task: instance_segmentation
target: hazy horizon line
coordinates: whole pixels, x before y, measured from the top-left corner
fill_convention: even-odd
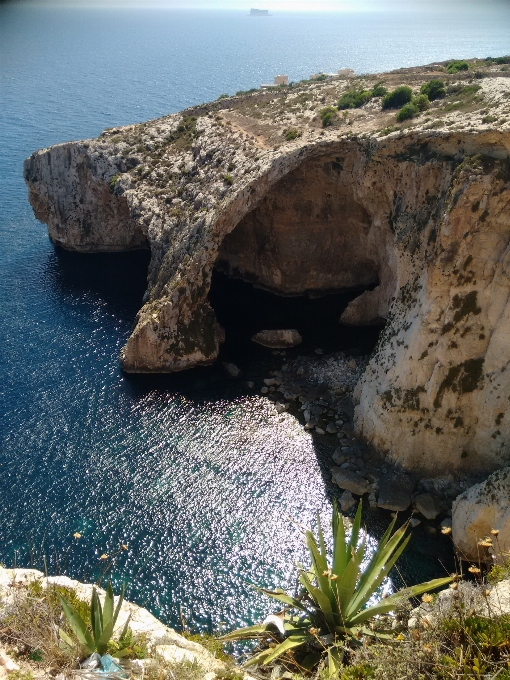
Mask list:
[[[398,7],[399,11],[420,10],[425,11],[429,8],[437,7],[443,9],[459,5],[464,6],[486,4],[508,4],[508,0],[386,0],[325,0],[321,2],[306,0],[273,0],[273,2],[242,0],[243,6],[239,7],[239,0],[195,0],[152,0],[148,3],[141,0],[0,0],[0,4],[22,5],[32,8],[109,9],[179,10],[184,11],[232,11],[249,14],[251,8],[269,9],[269,15],[289,13],[307,13],[312,14],[375,11],[383,12]]]

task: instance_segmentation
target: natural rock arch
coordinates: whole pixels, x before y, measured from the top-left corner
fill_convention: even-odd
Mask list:
[[[505,133],[419,131],[389,136],[327,137],[264,150],[259,165],[249,158],[209,118],[203,121],[205,133],[191,150],[177,154],[173,172],[188,177],[181,202],[184,211],[158,197],[166,166],[157,166],[135,183],[115,145],[103,140],[63,145],[36,153],[24,165],[32,204],[61,244],[73,249],[91,248],[102,250],[101,229],[105,228],[107,249],[137,247],[149,240],[152,254],[147,298],[121,357],[125,370],[136,372],[171,372],[214,361],[222,335],[207,297],[215,262],[282,293],[378,283],[377,287],[353,300],[342,317],[348,323],[368,323],[387,318],[380,342],[356,391],[356,421],[358,432],[404,467],[434,476],[460,470],[491,470],[509,463],[510,325],[510,175],[508,167],[509,139]],[[239,168],[233,187],[225,186],[217,169],[227,155]],[[295,238],[309,223],[315,236],[296,249]],[[318,234],[327,236],[323,247],[309,251]],[[108,222],[108,196],[112,197],[115,217]],[[111,192],[111,179],[120,172],[121,176]],[[257,241],[259,234],[266,234],[267,247]],[[102,208],[95,211],[99,194]]]

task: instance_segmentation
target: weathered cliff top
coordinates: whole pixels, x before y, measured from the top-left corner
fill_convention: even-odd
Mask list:
[[[510,71],[503,65],[472,59],[468,70],[449,75],[443,63],[389,73],[302,83],[224,99],[149,122],[104,131],[97,139],[63,144],[34,153],[25,163],[25,176],[36,217],[48,224],[50,237],[58,245],[72,250],[93,251],[151,247],[146,300],[121,357],[125,371],[167,373],[214,361],[223,335],[207,297],[214,266],[279,294],[318,293],[349,288],[367,289],[345,310],[341,321],[353,324],[387,323],[378,347],[356,391],[358,431],[405,466],[436,473],[468,467],[493,469],[508,462],[510,372],[504,373],[510,357],[509,255],[510,137]],[[382,110],[380,96],[360,107],[334,113],[328,127],[322,127],[321,109],[335,105],[345,91],[409,85],[417,95],[423,83],[438,78],[445,82],[447,97],[432,102],[429,109],[399,125],[395,110]]]

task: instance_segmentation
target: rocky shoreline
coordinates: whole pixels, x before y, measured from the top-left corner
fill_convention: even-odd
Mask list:
[[[356,350],[326,354],[318,347],[316,357],[299,356],[283,361],[280,369],[269,371],[269,375],[258,384],[252,381],[247,382],[249,389],[258,390],[275,404],[276,412],[292,414],[330,453],[329,464],[332,482],[339,488],[338,501],[343,512],[347,512],[355,506],[359,497],[367,497],[369,508],[411,514],[411,528],[421,525],[426,534],[433,535],[442,531],[451,533],[453,509],[456,504],[466,514],[466,509],[462,504],[464,497],[469,497],[486,476],[471,474],[426,478],[418,474],[413,475],[396,466],[390,457],[383,454],[357,435],[353,425],[357,387],[370,358]],[[458,536],[460,555],[478,562],[478,553],[473,555],[473,546],[484,537],[479,532],[476,537]],[[495,526],[507,526],[506,516],[501,522],[494,521],[485,530],[486,534]],[[231,364],[236,371],[229,371],[232,377],[239,377],[241,370]],[[469,505],[480,505],[480,499],[475,497]]]

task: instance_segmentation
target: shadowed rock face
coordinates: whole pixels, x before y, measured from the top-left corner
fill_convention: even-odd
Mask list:
[[[356,201],[356,188],[347,183],[342,175],[340,159],[324,157],[306,162],[277,182],[254,210],[244,217],[231,233],[227,235],[221,244],[216,266],[234,276],[240,277],[268,290],[285,295],[373,286],[379,282],[380,253],[373,246],[375,240],[381,241],[380,235],[374,238],[372,219],[362,204]]]
[[[312,120],[300,137],[286,144],[275,120],[262,124],[258,106],[282,106],[281,96],[322,107],[330,91],[316,84],[290,94],[268,94],[218,103],[144,124],[105,132],[96,140],[60,145],[33,154],[25,163],[25,176],[36,216],[47,223],[53,242],[74,250],[102,250],[141,247],[150,242],[151,253],[146,300],[121,357],[123,369],[132,372],[172,372],[215,361],[223,334],[207,298],[214,266],[282,295],[371,287],[348,305],[341,320],[354,325],[387,322],[378,346],[356,390],[356,425],[359,432],[405,468],[436,476],[460,470],[490,470],[508,464],[510,425],[507,400],[510,393],[510,168],[509,164],[510,130],[483,127],[473,113],[464,114],[453,133],[444,118],[441,131],[416,122],[414,129],[381,136],[376,130],[389,124],[389,114],[375,109],[353,113],[350,128],[339,118],[332,130],[320,131]],[[497,100],[507,83],[483,81],[486,92]]]

